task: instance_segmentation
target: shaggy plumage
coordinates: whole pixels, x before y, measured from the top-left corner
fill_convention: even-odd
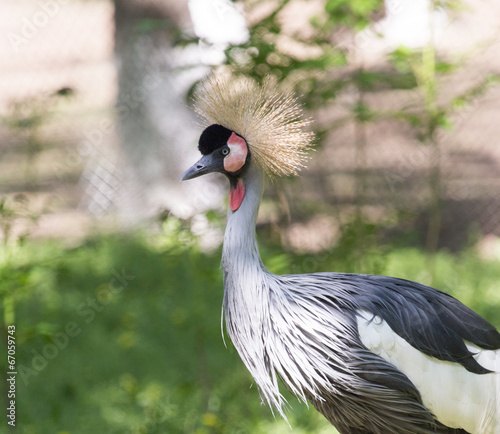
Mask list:
[[[224,310],[227,331],[241,358],[257,383],[263,400],[285,417],[286,403],[279,390],[278,378],[301,400],[310,402],[343,434],[394,434],[457,433],[500,434],[500,334],[493,326],[454,298],[438,290],[416,283],[390,277],[335,273],[322,273],[278,276],[269,272],[261,261],[255,234],[255,225],[264,182],[264,172],[279,175],[296,173],[303,163],[312,135],[304,130],[308,121],[301,121],[299,107],[291,97],[283,97],[269,88],[260,89],[251,81],[212,81],[198,95],[198,110],[209,123],[221,125],[245,139],[252,156],[236,172],[225,169],[230,147],[224,141],[230,133],[216,125],[207,128],[199,145],[204,157],[183,175],[184,180],[215,171],[223,172],[230,180],[233,201],[237,192],[238,205],[229,209],[222,256],[224,279]]]
[[[255,236],[255,222],[263,183],[260,168],[253,166],[243,175],[247,193],[240,209],[235,212],[230,211],[224,241],[222,264],[224,272],[224,310],[227,330],[242,359],[258,385],[264,400],[284,417],[286,404],[279,390],[278,378],[303,401],[309,401],[342,433],[405,434],[432,433],[465,433],[462,427],[474,427],[468,432],[480,434],[500,433],[500,335],[493,326],[454,298],[438,290],[416,283],[391,277],[336,273],[322,273],[277,276],[267,271],[261,261]],[[452,417],[452,424],[447,426],[440,420],[442,408],[435,393],[451,384],[444,395],[456,409]],[[402,343],[418,351],[426,359],[402,357],[407,350]],[[399,367],[386,355],[392,351],[401,356]],[[476,361],[478,351],[491,359],[488,363]],[[374,327],[382,322],[388,325],[381,333]],[[434,372],[450,373],[449,379]],[[476,350],[467,347],[466,342],[476,345]],[[457,366],[452,371],[446,366]]]

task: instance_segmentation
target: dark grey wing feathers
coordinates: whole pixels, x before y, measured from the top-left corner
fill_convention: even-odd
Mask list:
[[[337,289],[341,287],[357,308],[369,311],[385,320],[394,331],[414,347],[430,356],[443,360],[459,363],[472,373],[485,374],[491,372],[483,367],[474,359],[473,354],[466,346],[465,340],[485,349],[492,350],[500,349],[500,333],[489,323],[473,311],[451,296],[436,289],[406,280],[382,276],[328,273],[330,282],[336,289],[333,294],[338,293]]]
[[[449,428],[441,424],[424,405],[419,391],[409,378],[392,364],[365,347],[356,331],[357,317],[361,311],[367,311],[385,320],[392,330],[421,352],[439,359],[459,363],[471,371],[479,374],[490,372],[478,364],[464,342],[464,338],[482,348],[500,348],[500,334],[482,318],[453,298],[435,289],[404,280],[380,276],[332,273],[318,273],[314,274],[279,276],[284,285],[294,290],[288,294],[295,304],[307,300],[306,305],[315,305],[327,310],[321,319],[327,321],[329,309],[333,318],[352,328],[352,333],[344,337],[336,334],[330,338],[337,344],[324,350],[326,357],[332,349],[342,348],[345,365],[331,358],[332,369],[339,372],[339,379],[334,375],[328,378],[333,388],[326,390],[321,399],[306,393],[307,397],[320,412],[342,433],[379,434],[384,433],[428,434],[432,433],[451,434],[466,434],[463,430]],[[313,343],[317,337],[305,327],[299,331]]]
[[[493,326],[473,311],[452,297],[447,294],[443,294],[443,298],[435,303],[434,307],[437,314],[441,317],[443,322],[453,324],[453,328],[458,331],[462,338],[483,348],[489,350],[494,350],[500,348],[500,339],[499,334]]]

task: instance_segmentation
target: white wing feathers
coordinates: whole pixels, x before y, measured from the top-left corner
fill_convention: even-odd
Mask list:
[[[466,342],[469,349],[475,353],[475,358],[481,366],[495,372],[488,374],[476,374],[468,371],[460,364],[436,359],[422,353],[393,331],[385,321],[369,312],[362,310],[357,313],[358,331],[362,342],[365,347],[402,371],[413,383],[420,392],[424,404],[442,424],[455,428],[461,428],[473,434],[500,434],[500,350],[488,351]]]

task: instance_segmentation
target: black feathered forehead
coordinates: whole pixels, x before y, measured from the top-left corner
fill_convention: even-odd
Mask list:
[[[202,133],[200,137],[199,142],[198,149],[203,155],[207,155],[211,153],[222,146],[226,145],[232,133],[232,131],[222,126],[223,125],[213,124],[206,128]]]

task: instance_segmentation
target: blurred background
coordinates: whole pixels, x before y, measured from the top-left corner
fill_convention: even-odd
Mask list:
[[[227,182],[216,175],[180,184],[179,177],[198,157],[197,140],[202,128],[190,107],[195,86],[216,71],[249,76],[260,82],[271,74],[285,91],[296,92],[318,138],[308,166],[298,177],[268,184],[257,223],[263,261],[273,273],[332,271],[383,274],[419,281],[450,293],[500,327],[500,32],[500,4],[493,0],[172,0],[0,0],[0,293],[2,324],[2,345],[6,345],[7,325],[16,325],[17,396],[17,433],[289,433],[289,426],[260,404],[258,391],[228,339],[222,342],[220,316],[223,289],[219,266],[227,200]],[[336,432],[321,416],[284,392],[290,404],[289,421],[296,433]],[[6,405],[7,383],[0,387],[2,400]]]

